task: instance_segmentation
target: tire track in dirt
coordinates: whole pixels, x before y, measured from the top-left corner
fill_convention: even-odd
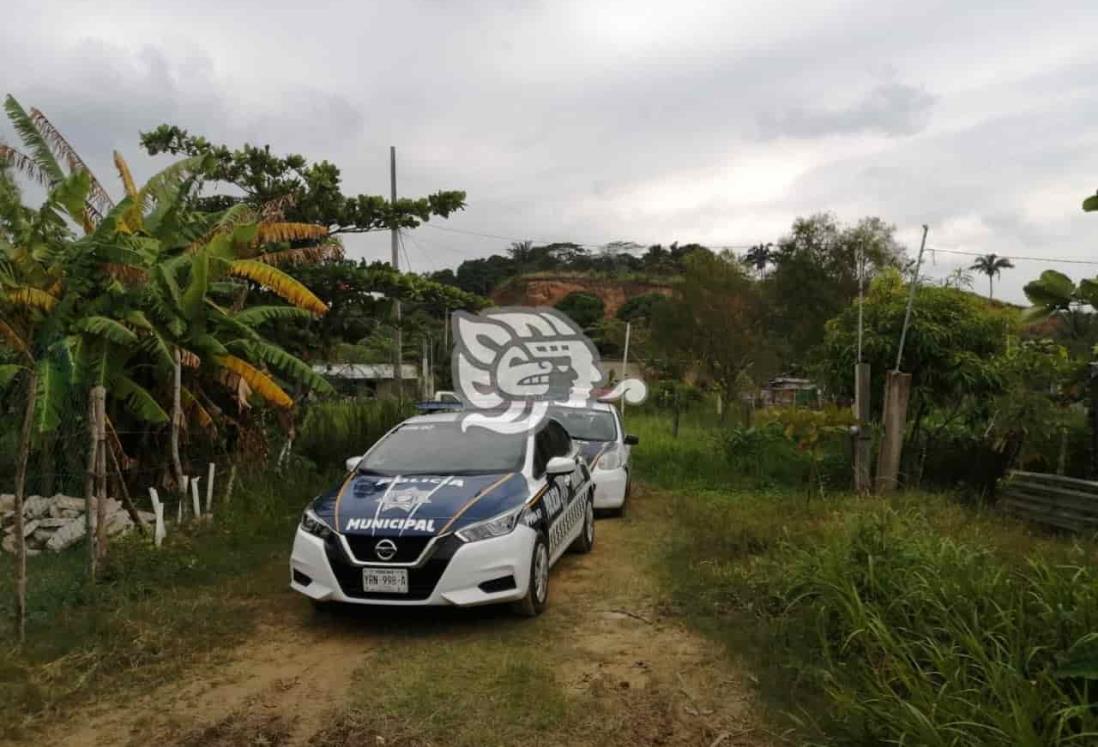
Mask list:
[[[552,576],[550,607],[539,621],[549,619],[554,633],[556,683],[576,702],[593,701],[599,705],[598,733],[579,738],[575,734],[533,735],[538,743],[770,745],[758,718],[748,677],[731,667],[720,647],[688,630],[665,602],[651,563],[668,524],[667,507],[641,490],[634,495],[626,518],[599,520],[594,553],[564,557]],[[373,612],[358,610],[334,618],[314,612],[306,601],[288,592],[271,596],[256,634],[217,663],[197,667],[179,679],[125,702],[107,703],[83,712],[50,730],[46,743],[62,745],[266,745],[421,744],[425,741],[340,729],[355,672],[364,668],[375,653],[407,645],[409,628],[417,637],[440,636],[451,642],[497,635],[499,609]]]

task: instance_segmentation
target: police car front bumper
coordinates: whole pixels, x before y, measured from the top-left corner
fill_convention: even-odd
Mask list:
[[[406,566],[382,563],[361,563],[347,553],[347,546],[335,535],[325,540],[298,528],[290,562],[291,588],[318,602],[338,602],[352,604],[393,606],[469,606],[516,601],[526,596],[536,531],[520,523],[510,534],[466,544],[451,534],[437,540],[415,564]],[[363,589],[363,568],[387,568],[406,567],[409,575],[409,593],[366,593]]]

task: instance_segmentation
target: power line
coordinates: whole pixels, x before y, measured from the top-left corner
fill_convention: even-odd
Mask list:
[[[399,231],[397,234],[401,251],[403,254],[405,264],[409,272],[414,272],[410,260],[404,240],[404,231]]]
[[[411,230],[407,234],[417,249],[426,254],[433,253],[436,249],[466,257],[473,257],[480,256],[480,250],[475,248],[465,248],[465,249],[438,244],[434,244],[423,239],[429,251],[425,251]]]
[[[998,254],[996,256],[1011,260],[1026,261],[1052,262],[1069,264],[1098,265],[1098,260],[1086,260],[1075,258],[1038,257],[1028,256]],[[986,256],[986,253],[974,252],[950,249],[944,249],[936,247],[928,247],[933,251],[966,256],[979,257]]]

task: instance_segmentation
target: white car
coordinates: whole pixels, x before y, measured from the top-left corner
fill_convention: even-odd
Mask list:
[[[550,409],[550,416],[560,422],[579,445],[580,451],[590,470],[595,486],[594,507],[598,510],[606,510],[620,514],[624,512],[625,503],[631,488],[629,462],[631,447],[640,441],[636,436],[625,433],[619,412],[613,405],[603,402],[590,402],[582,404],[562,403],[554,404]]]
[[[461,412],[447,412],[411,417],[386,434],[365,455],[348,460],[351,470],[339,486],[313,500],[304,512],[296,534],[290,564],[292,588],[318,603],[335,602],[370,605],[474,605],[514,601],[524,614],[537,615],[545,608],[549,589],[549,569],[568,548],[589,553],[594,543],[594,490],[587,465],[564,427],[548,418],[535,431],[504,435],[477,427],[461,430]]]

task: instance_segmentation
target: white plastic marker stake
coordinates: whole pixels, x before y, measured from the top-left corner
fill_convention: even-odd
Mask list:
[[[199,493],[199,482],[201,478],[196,476],[191,478],[190,484],[191,490],[194,515],[194,519],[200,519],[202,515]]]
[[[166,534],[164,518],[164,505],[159,499],[158,493],[155,488],[149,487],[149,492],[154,514],[155,525],[154,532],[154,545],[159,548]]]
[[[208,465],[208,472],[206,490],[206,499],[205,510],[207,515],[212,514],[212,504],[215,470],[215,464],[211,462]]]
[[[177,507],[177,523],[181,523],[183,519],[183,508],[188,489],[189,477],[185,475],[182,478],[182,491]]]

